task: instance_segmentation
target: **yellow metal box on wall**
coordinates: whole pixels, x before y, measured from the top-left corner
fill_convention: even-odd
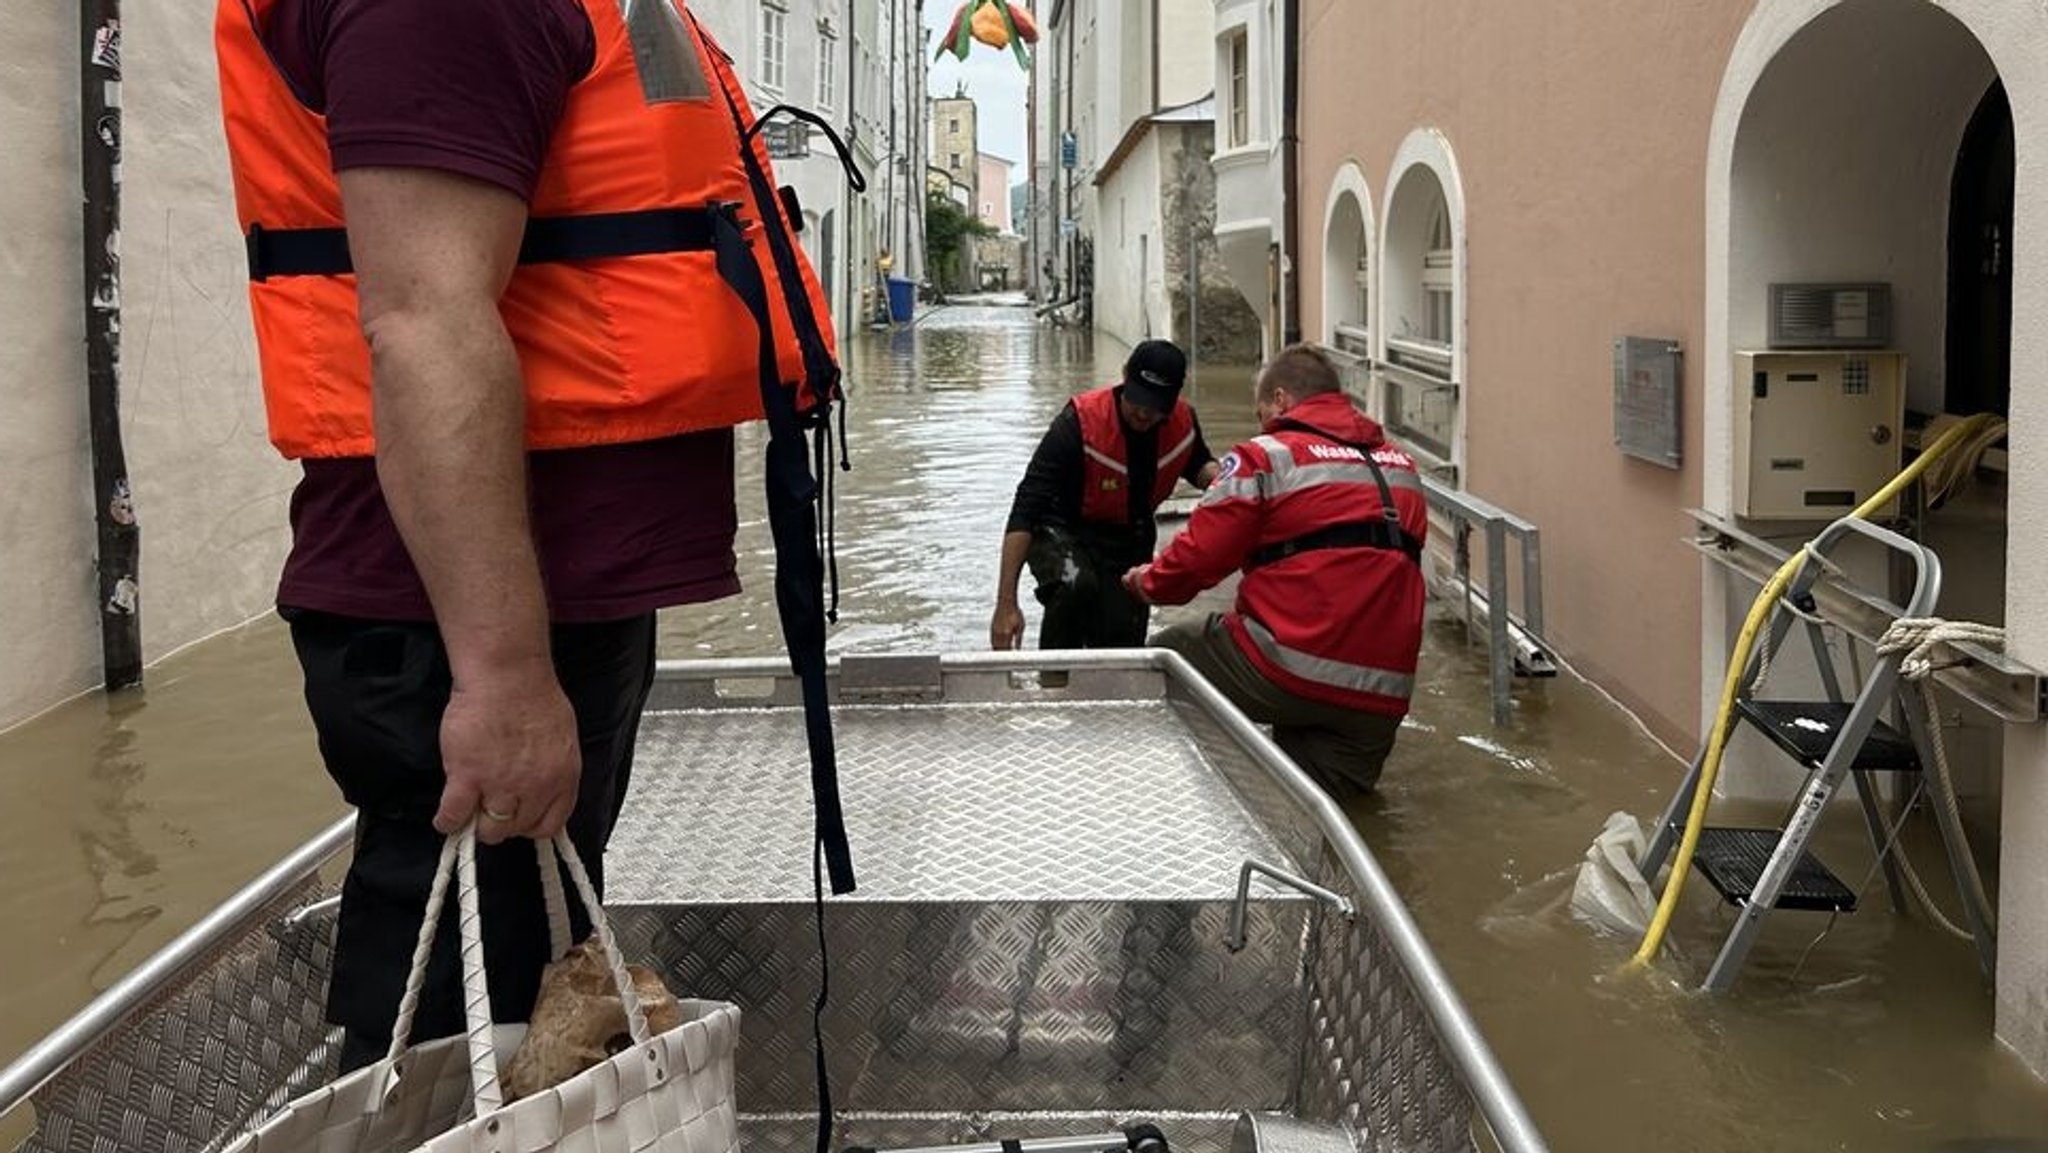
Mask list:
[[[1849,513],[1893,477],[1900,469],[1906,361],[1904,352],[1871,350],[1779,351],[1736,353],[1735,474],[1736,515],[1753,519],[1831,520]],[[1894,513],[1896,501],[1875,513],[1879,518]]]

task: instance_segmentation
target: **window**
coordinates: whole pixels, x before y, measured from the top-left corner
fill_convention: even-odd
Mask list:
[[[1454,332],[1453,316],[1452,239],[1447,205],[1439,198],[1431,221],[1423,266],[1422,283],[1425,299],[1423,335],[1425,340],[1448,349],[1453,344]]]
[[[839,54],[835,37],[825,36],[820,39],[818,51],[817,86],[816,102],[820,110],[829,111],[835,107],[837,101],[836,84],[836,63]]]
[[[1426,169],[1415,168],[1401,181],[1390,227],[1390,244],[1398,247],[1395,263],[1384,270],[1389,302],[1397,302],[1398,311],[1388,315],[1398,323],[1385,336],[1386,360],[1378,369],[1386,389],[1382,402],[1385,426],[1418,456],[1420,463],[1455,482],[1460,383],[1455,379],[1456,309],[1451,211],[1439,179]]]
[[[763,87],[779,92],[784,89],[786,76],[787,11],[767,4],[760,9],[762,14],[761,61],[759,79]]]
[[[948,133],[958,133],[960,130],[960,119],[956,116],[948,117]]]
[[[1228,146],[1233,148],[1246,146],[1250,142],[1248,107],[1248,39],[1245,32],[1240,31],[1231,36],[1229,44],[1229,125]]]
[[[961,153],[957,152],[950,152],[948,164],[950,169],[956,173],[961,169]]]

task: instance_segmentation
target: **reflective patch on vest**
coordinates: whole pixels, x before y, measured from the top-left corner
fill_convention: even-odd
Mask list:
[[[1084,443],[1083,448],[1084,454],[1101,465],[1119,474],[1127,475],[1128,471],[1126,467],[1122,462],[1095,448]]]
[[[1166,452],[1161,454],[1158,467],[1163,471],[1171,471],[1177,468],[1177,460],[1191,449],[1196,437],[1195,429],[1190,428],[1181,441]]]
[[[619,0],[622,16],[627,28],[644,97],[648,104],[710,100],[711,88],[700,55],[673,0]]]

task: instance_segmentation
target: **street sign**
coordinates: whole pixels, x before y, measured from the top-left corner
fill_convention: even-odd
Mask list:
[[[1076,135],[1070,131],[1062,135],[1060,148],[1062,167],[1069,170],[1073,169],[1077,166],[1078,156],[1078,143]]]
[[[810,154],[809,141],[810,136],[809,125],[801,121],[789,120],[776,120],[768,122],[762,129],[767,141],[770,158],[774,160],[807,158]]]

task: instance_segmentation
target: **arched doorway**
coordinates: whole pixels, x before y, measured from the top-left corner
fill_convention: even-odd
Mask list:
[[[1417,456],[1418,462],[1452,484],[1464,483],[1464,334],[1466,327],[1464,284],[1464,214],[1462,188],[1447,141],[1436,130],[1418,129],[1404,142],[1391,173],[1379,253],[1377,327],[1382,395],[1376,406],[1388,428]]]
[[[1371,199],[1361,171],[1349,161],[1339,168],[1327,196],[1324,232],[1322,310],[1323,340],[1330,345],[1361,357],[1376,357],[1372,335]]]
[[[1964,133],[1954,167],[1949,204],[1945,371],[1945,408],[1954,414],[1987,411],[2010,414],[2015,142],[2010,102],[2002,81],[1994,81],[1981,99]]]
[[[1789,281],[1878,281],[1892,288],[1892,345],[1908,355],[1906,407],[1917,415],[2008,409],[2014,422],[2008,475],[1979,485],[1973,516],[1925,516],[1916,527],[1945,561],[1941,616],[2008,624],[2008,652],[2034,667],[2048,667],[2048,589],[2032,578],[2044,554],[2029,527],[2048,513],[2047,393],[2027,387],[2048,364],[2048,330],[2012,320],[2048,310],[2048,276],[2028,248],[2048,224],[2048,196],[2025,144],[2048,113],[2048,10],[1996,0],[1759,0],[1731,55],[1715,110],[1706,165],[1707,239],[1703,502],[1715,512],[1731,511],[1734,482],[1735,353],[1767,343],[1769,285]],[[2000,855],[1997,1033],[2038,1071],[2048,1066],[2048,881],[2032,863],[2048,859],[2048,735],[2040,724],[2007,726],[1980,713],[1958,730],[1959,707],[1942,726],[1952,748],[1977,766],[1963,771],[1966,805],[1998,838],[1978,842],[1979,855]],[[1702,606],[1702,681],[1720,683],[1730,633],[1751,593],[1708,566]]]

